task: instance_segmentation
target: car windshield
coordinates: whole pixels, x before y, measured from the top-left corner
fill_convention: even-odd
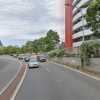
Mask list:
[[[31,59],[28,57],[26,58],[24,59]]]
[[[33,59],[31,59],[30,62],[37,62],[37,60]]]
[[[45,58],[45,56],[38,56],[41,58]]]

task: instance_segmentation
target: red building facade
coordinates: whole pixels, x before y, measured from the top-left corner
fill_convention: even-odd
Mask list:
[[[65,6],[65,49],[73,47],[72,46],[72,45],[76,40],[75,41],[72,37],[74,33],[72,30],[73,24],[72,22],[73,16],[72,14],[73,8],[72,6]],[[74,0],[65,0],[65,3],[67,3],[71,5],[72,5],[73,1]]]

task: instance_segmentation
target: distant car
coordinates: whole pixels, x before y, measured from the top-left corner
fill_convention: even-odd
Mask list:
[[[19,56],[15,55],[12,57],[16,58]]]
[[[37,67],[38,69],[39,65],[39,64],[37,60],[35,59],[30,59],[29,63],[28,61],[28,66],[29,68],[33,68]]]
[[[26,62],[28,62],[30,59],[30,57],[25,57],[24,60]]]
[[[10,54],[10,56],[13,56],[13,54]]]
[[[22,60],[23,58],[24,57],[20,57],[19,55],[18,59]]]
[[[46,60],[45,56],[41,55],[38,55],[37,57],[37,61],[42,62],[46,62]]]

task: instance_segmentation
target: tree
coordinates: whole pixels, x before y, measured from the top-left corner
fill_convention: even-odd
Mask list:
[[[21,53],[26,53],[28,50],[26,46],[27,45],[22,45],[21,49]]]
[[[87,9],[86,14],[86,20],[88,24],[89,27],[91,27],[91,31],[93,31],[93,34],[91,35],[98,37],[99,36],[100,38],[100,0],[96,0],[95,2],[91,2]]]
[[[3,55],[3,48],[0,48],[0,55]]]
[[[46,35],[45,39],[46,45],[46,50],[49,51],[54,50],[56,45],[56,44],[60,42],[58,33],[52,30],[49,30]]]
[[[1,40],[0,42],[0,46],[3,46]]]
[[[39,49],[41,52],[45,52],[46,50],[46,43],[45,38],[40,38],[39,41],[40,46],[39,44]]]
[[[33,52],[37,53],[41,51],[42,51],[43,47],[42,49],[43,45],[42,47],[42,41],[39,40],[41,39],[37,39],[33,41]]]
[[[20,51],[19,48],[20,47],[11,46],[7,46],[9,47],[5,47],[5,54],[18,54],[16,53]]]
[[[65,49],[65,42],[62,42],[60,46],[59,45],[59,49]]]
[[[28,52],[32,53],[33,51],[33,41],[27,41],[26,45],[27,51]]]

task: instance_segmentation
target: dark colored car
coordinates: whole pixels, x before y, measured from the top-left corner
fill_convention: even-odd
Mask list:
[[[12,57],[16,58],[19,56],[15,55]]]
[[[24,60],[26,62],[30,61],[30,57],[25,57]]]
[[[37,57],[37,61],[40,62],[46,62],[46,60],[45,56],[41,55],[38,55]]]
[[[20,57],[19,55],[18,59],[22,60],[23,58],[24,57]]]

